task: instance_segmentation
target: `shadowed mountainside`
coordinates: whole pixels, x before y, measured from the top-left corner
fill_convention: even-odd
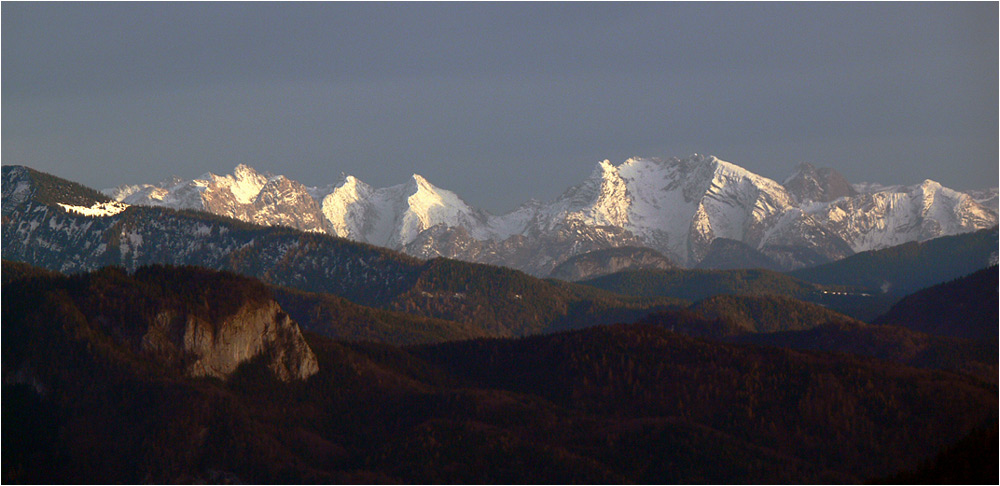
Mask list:
[[[902,299],[885,314],[876,319],[875,324],[896,325],[923,332],[937,335],[970,338],[994,344],[997,344],[1000,301],[998,297],[998,271],[995,265],[964,277],[919,291]]]
[[[4,423],[3,472],[5,482],[316,482],[320,483],[457,482],[477,483],[594,482],[692,483],[697,482],[854,482],[908,470],[997,416],[996,387],[970,377],[852,356],[710,342],[669,332],[667,325],[614,325],[519,339],[484,339],[410,348],[372,343],[340,343],[309,332],[305,336],[320,370],[305,380],[281,382],[264,354],[243,363],[227,378],[198,377],[155,355],[135,351],[133,341],[101,323],[118,321],[110,309],[131,294],[158,296],[155,302],[196,313],[215,312],[221,317],[267,293],[263,285],[232,292],[243,278],[199,270],[150,268],[131,277],[113,269],[72,277],[28,276],[3,284]],[[77,304],[44,306],[47,318],[39,320],[31,299],[10,303],[25,293],[51,296],[51,301]],[[193,279],[213,283],[195,292],[180,291]],[[112,285],[130,278],[138,289]],[[161,272],[153,283],[143,278]]]

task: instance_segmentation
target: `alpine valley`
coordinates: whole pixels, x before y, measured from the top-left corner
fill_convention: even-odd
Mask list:
[[[930,181],[907,187],[849,183],[834,170],[802,165],[781,184],[716,158],[697,156],[681,159],[631,159],[619,165],[600,162],[591,177],[550,203],[528,202],[506,215],[492,215],[415,175],[405,184],[375,189],[350,176],[329,187],[312,187],[240,165],[232,173],[98,191],[25,166],[2,167],[3,483],[864,483],[998,483],[998,243],[996,188],[963,193]]]

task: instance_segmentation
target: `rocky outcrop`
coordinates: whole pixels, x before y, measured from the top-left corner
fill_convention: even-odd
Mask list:
[[[261,304],[253,303],[246,304],[235,313],[216,322],[193,314],[184,314],[170,310],[163,311],[153,318],[138,344],[141,352],[151,354],[165,361],[182,360],[186,373],[191,376],[210,376],[225,379],[242,364],[259,357],[263,358],[268,368],[282,381],[303,380],[319,371],[318,364],[315,356],[305,341],[296,323],[273,300]]]
[[[567,260],[555,267],[549,277],[570,281],[584,280],[625,270],[666,269],[677,268],[672,262],[660,253],[648,248],[632,247],[623,247],[592,251],[576,256]]]
[[[264,367],[276,378],[285,382],[307,379],[319,371],[318,361],[298,326],[273,298],[269,289],[261,282],[229,273],[194,267],[144,266],[131,273],[114,266],[69,277],[37,268],[4,260],[4,323],[12,333],[24,338],[21,358],[12,355],[8,363],[14,370],[23,365],[34,366],[44,361],[32,363],[32,356],[44,355],[55,340],[68,334],[70,340],[85,343],[86,353],[123,363],[138,370],[148,365],[173,374],[178,372],[186,376],[227,379],[244,364]]]
[[[831,168],[823,168],[817,169],[809,163],[802,163],[796,168],[796,172],[785,181],[783,185],[789,193],[793,195],[799,202],[830,202],[843,197],[852,197],[858,194],[854,187],[838,172]]]

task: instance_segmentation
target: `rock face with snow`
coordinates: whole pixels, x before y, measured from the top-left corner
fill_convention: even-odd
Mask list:
[[[946,188],[931,180],[926,180],[921,184],[905,187],[895,187],[838,200],[826,205],[809,207],[807,211],[848,243],[855,252],[884,248],[912,241],[923,241],[941,236],[958,234],[990,227],[997,224],[997,213],[976,202],[967,194]]]
[[[435,187],[420,175],[414,174],[407,183],[385,188],[375,189],[352,176],[348,176],[322,200],[322,211],[331,226],[331,232],[339,236],[380,246],[399,249],[411,242],[423,231],[439,224],[470,229],[476,239],[488,238],[485,227],[488,217],[485,212],[472,208],[452,192]]]
[[[985,228],[997,223],[997,212],[968,195],[947,189],[932,181],[912,187],[850,184],[835,170],[803,164],[782,184],[720,159],[697,154],[683,159],[632,158],[618,165],[603,160],[588,178],[548,204],[532,200],[509,213],[496,216],[466,204],[457,194],[437,187],[415,173],[407,183],[376,189],[350,175],[338,184],[324,188],[307,187],[281,176],[263,175],[241,164],[230,176],[208,174],[192,181],[175,180],[155,185],[126,186],[104,192],[122,203],[198,209],[263,225],[283,225],[309,231],[319,231],[408,253],[419,258],[445,257],[511,267],[545,277],[558,265],[576,255],[602,249],[639,246],[654,249],[679,266],[694,267],[708,255],[713,241],[719,238],[741,242],[788,270],[840,259],[856,252]],[[995,201],[995,191],[977,195],[982,202]]]
[[[783,185],[799,202],[829,202],[844,197],[851,197],[859,194],[839,172],[831,168],[823,168],[817,169],[809,163],[802,163],[796,168],[796,172],[784,181]]]
[[[216,214],[266,226],[286,226],[305,231],[327,232],[329,226],[317,201],[306,186],[282,176],[264,175],[245,165],[236,166],[232,175],[220,176],[209,173],[190,181],[183,181],[175,179],[158,184],[146,184],[123,186],[103,192],[118,201],[132,205],[162,206],[177,209],[190,209],[207,211]]]
[[[976,202],[994,212],[1000,211],[1000,200],[998,200],[998,188],[989,188],[987,189],[967,191],[966,193]]]

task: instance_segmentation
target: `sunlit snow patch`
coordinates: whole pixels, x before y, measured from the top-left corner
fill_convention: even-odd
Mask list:
[[[90,207],[76,206],[59,203],[67,212],[76,213],[84,216],[99,217],[111,216],[119,213],[128,208],[127,204],[122,203],[115,201],[110,202],[100,202],[96,203]]]

